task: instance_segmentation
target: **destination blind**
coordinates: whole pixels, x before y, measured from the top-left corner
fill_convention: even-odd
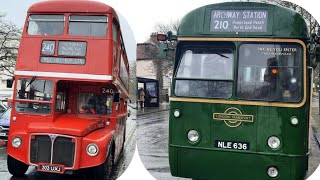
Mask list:
[[[268,18],[268,11],[266,10],[212,10],[211,12],[210,31],[213,32],[267,32]]]

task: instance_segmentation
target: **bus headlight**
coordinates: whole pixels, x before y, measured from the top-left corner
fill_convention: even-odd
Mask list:
[[[92,143],[92,144],[87,145],[86,150],[88,155],[91,156],[96,156],[98,154],[99,150],[97,145]]]
[[[189,141],[195,143],[193,142],[197,142],[199,139],[199,133],[195,130],[191,130],[189,131],[187,136]]]
[[[280,144],[280,139],[279,138],[275,136],[272,136],[268,138],[268,143],[269,147],[273,149],[276,149],[280,146],[281,142]]]
[[[174,117],[178,118],[178,116],[179,118],[181,114],[179,109],[175,109],[173,113]]]
[[[14,137],[12,140],[12,146],[16,148],[19,148],[22,144],[22,139],[19,137]]]
[[[267,171],[268,176],[273,178],[277,177],[279,173],[277,168],[273,167],[269,167]]]

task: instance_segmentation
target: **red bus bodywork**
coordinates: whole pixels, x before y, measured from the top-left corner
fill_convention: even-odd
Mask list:
[[[83,0],[53,0],[34,4],[29,9],[22,35],[16,66],[14,89],[13,106],[11,117],[10,135],[8,141],[7,152],[11,157],[28,165],[33,165],[37,167],[41,164],[57,164],[52,161],[63,162],[62,151],[58,148],[66,148],[70,147],[74,149],[65,151],[73,156],[73,163],[57,163],[65,168],[62,173],[68,170],[76,170],[100,165],[106,161],[107,154],[112,151],[114,156],[114,162],[118,159],[123,147],[126,121],[127,117],[128,83],[128,78],[120,78],[121,70],[120,63],[124,64],[126,73],[129,77],[129,66],[122,38],[118,18],[113,8],[103,3]],[[51,112],[47,114],[42,114],[23,112],[16,107],[20,104],[31,102],[36,110],[35,104],[45,102],[34,99],[20,99],[18,90],[18,79],[40,80],[53,81],[52,101],[45,101],[51,108]],[[40,58],[47,55],[41,54],[43,40],[55,42],[54,54],[47,57],[66,57],[58,55],[59,41],[76,42],[86,42],[85,64],[61,64],[40,62]],[[68,34],[69,21],[71,15],[84,16],[107,16],[107,33],[103,36],[98,37],[78,36],[72,36]],[[111,112],[107,114],[79,114],[79,93],[94,93],[99,94],[103,88],[114,90],[108,94],[115,99],[116,93],[119,97],[118,102],[112,101],[110,106]],[[65,15],[64,28],[62,35],[28,35],[28,24],[30,15],[43,15]],[[44,150],[41,144],[49,138],[52,142],[51,149],[50,162],[39,162],[47,158],[39,157]],[[58,92],[65,92],[63,111],[56,111]],[[90,143],[97,144],[99,153],[95,156],[88,155],[86,148]],[[14,137],[21,137],[22,143],[20,147],[13,147],[11,143]],[[74,144],[73,146],[65,145],[61,142]],[[117,32],[117,39],[112,35]],[[59,138],[59,143],[52,141]],[[115,31],[113,24],[119,28]]]

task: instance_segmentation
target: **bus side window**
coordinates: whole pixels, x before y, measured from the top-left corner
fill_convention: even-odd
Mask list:
[[[57,112],[65,112],[66,110],[67,93],[67,88],[68,90],[67,84],[62,82],[58,82],[57,85],[56,101],[55,110]]]
[[[118,25],[116,24],[118,24],[114,18],[113,20],[112,29],[112,33],[113,39],[117,44],[118,42]]]
[[[56,104],[55,111],[58,112],[65,112],[66,106],[66,93],[64,92],[57,92],[56,100]]]
[[[113,104],[112,106],[113,103],[112,96],[108,96],[106,102],[106,104],[107,114],[111,114],[112,112],[112,108]]]

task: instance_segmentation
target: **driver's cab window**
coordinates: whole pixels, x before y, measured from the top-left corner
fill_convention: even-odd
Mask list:
[[[87,93],[81,93],[79,94],[78,103],[78,113],[83,114],[103,114],[103,115],[112,113],[112,105],[113,99],[112,95],[103,94]]]

